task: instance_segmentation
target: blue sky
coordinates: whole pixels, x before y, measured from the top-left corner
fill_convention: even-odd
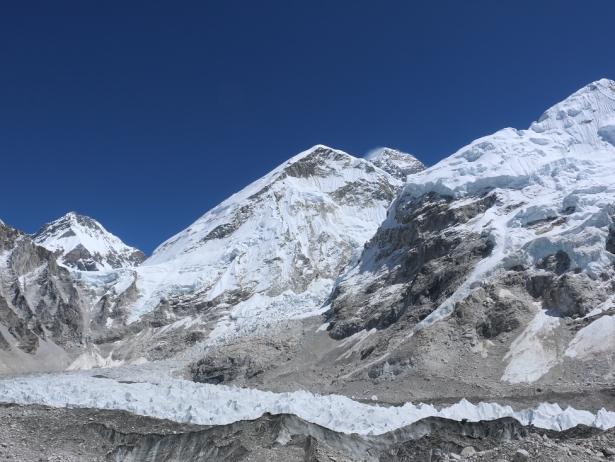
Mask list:
[[[387,146],[410,152],[430,166],[475,139],[505,127],[527,128],[545,110],[589,82],[605,77],[615,79],[615,61],[613,57],[615,2],[611,1],[308,1],[225,1],[164,2],[150,1],[29,1],[0,3],[0,133],[1,185],[0,220],[31,233],[41,225],[73,210],[99,220],[107,229],[148,254],[164,240],[183,229],[215,205],[297,153],[317,144],[326,144],[360,157],[376,146]]]

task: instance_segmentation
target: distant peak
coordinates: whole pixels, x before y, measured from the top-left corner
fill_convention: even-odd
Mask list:
[[[103,233],[108,233],[99,222],[94,219],[84,215],[79,215],[76,211],[72,211],[59,218],[46,224],[34,235],[37,236],[51,229],[56,229],[59,227],[65,228],[78,227],[86,228]]]
[[[386,157],[396,157],[403,158],[407,156],[412,159],[417,160],[415,157],[410,154],[392,148],[384,147],[379,147],[369,151],[364,157],[367,160],[373,161],[372,160],[381,158]]]
[[[145,259],[145,255],[136,249],[128,246],[115,236],[107,231],[99,222],[89,217],[71,211],[60,218],[44,225],[32,236],[35,243],[55,253],[60,263],[69,267],[85,271],[114,269],[139,265]]]
[[[365,159],[400,180],[405,181],[407,176],[425,170],[425,165],[410,154],[399,151],[391,148],[381,147],[370,151],[365,157]]]
[[[392,151],[399,152],[401,151],[397,151],[390,148],[382,147],[376,147],[378,148],[371,149],[364,157],[365,159],[370,161],[374,159],[376,159],[382,156],[387,151]]]

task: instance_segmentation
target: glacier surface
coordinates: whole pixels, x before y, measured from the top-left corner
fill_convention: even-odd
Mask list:
[[[130,380],[97,377],[84,372],[67,373],[19,378],[0,381],[0,402],[24,405],[36,403],[57,407],[92,408],[123,410],[145,416],[206,425],[220,425],[242,420],[253,420],[268,412],[272,414],[293,414],[305,420],[339,432],[366,435],[378,435],[409,425],[423,418],[434,416],[450,419],[476,421],[512,417],[524,424],[557,431],[565,430],[581,424],[603,429],[615,427],[615,413],[602,409],[595,414],[569,407],[563,410],[556,404],[542,403],[535,408],[515,411],[510,407],[492,403],[473,404],[464,399],[458,403],[438,410],[434,405],[406,403],[402,406],[387,407],[364,404],[340,395],[317,395],[304,391],[277,393],[241,388],[196,383],[164,376],[150,377],[145,381],[137,375]]]

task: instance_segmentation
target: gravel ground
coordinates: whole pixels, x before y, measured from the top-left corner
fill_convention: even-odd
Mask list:
[[[562,462],[604,460],[615,460],[615,430],[603,431],[592,428],[579,426],[564,432],[546,431],[532,427],[519,427],[512,440],[501,438],[492,431],[492,436],[482,437],[464,435],[457,431],[442,429],[421,438],[396,443],[378,454],[371,450],[362,457],[349,447],[346,440],[325,435],[322,439],[307,435],[288,435],[285,431],[284,417],[267,415],[257,420],[213,427],[184,424],[138,416],[122,411],[57,408],[35,405],[26,406],[0,405],[0,460],[48,462],[115,461],[226,461],[264,462],[269,461],[348,462],[367,460],[387,462],[398,461],[489,461],[498,462],[545,461]]]

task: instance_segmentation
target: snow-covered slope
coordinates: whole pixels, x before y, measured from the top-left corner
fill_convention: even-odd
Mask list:
[[[410,348],[412,336],[432,325],[425,335],[437,343],[447,341],[444,336],[458,336],[453,349],[466,342],[486,355],[495,338],[503,341],[515,333],[500,356],[504,368],[500,377],[509,382],[534,381],[548,373],[562,376],[562,364],[582,357],[605,358],[615,350],[591,330],[591,321],[613,310],[615,243],[615,83],[606,79],[590,84],[544,113],[528,130],[505,129],[475,141],[429,169],[412,175],[383,225],[367,247],[359,263],[342,280],[333,303],[332,337],[344,338],[366,328],[383,328],[402,322],[405,340],[387,341],[390,349],[400,345]],[[563,325],[565,317],[584,318],[578,328],[590,323],[575,335]],[[459,353],[442,344],[441,351],[457,362]],[[611,321],[599,320],[602,329],[614,334]],[[425,361],[435,355],[432,344],[429,351],[422,347]],[[497,354],[498,344],[488,355]]]
[[[380,148],[370,152],[365,158],[378,167],[386,171],[395,177],[402,181],[406,181],[407,176],[425,170],[425,165],[413,156],[390,148]]]
[[[188,228],[159,246],[139,271],[139,278],[146,280],[159,279],[151,293],[144,293],[134,308],[134,317],[151,310],[165,297],[187,294],[216,306],[226,307],[229,311],[224,325],[233,330],[244,323],[254,323],[261,314],[276,312],[276,317],[298,315],[318,309],[329,293],[340,271],[371,236],[385,217],[386,211],[400,183],[383,172],[375,169],[366,161],[323,146],[318,146],[295,157],[213,209]]]
[[[179,323],[183,329],[188,325],[197,330],[215,330],[209,335],[212,342],[263,329],[269,329],[291,318],[318,312],[329,295],[341,270],[359,254],[364,244],[375,232],[385,217],[387,208],[403,184],[396,179],[367,161],[324,146],[317,146],[294,157],[205,214],[188,228],[160,245],[142,265],[134,269],[96,274],[82,273],[78,276],[93,286],[110,287],[106,300],[125,298],[121,312],[111,303],[101,322],[112,329],[138,321],[158,326]],[[173,339],[172,344],[178,347],[183,340]]]
[[[44,247],[53,252],[60,263],[68,267],[86,271],[106,270],[136,266],[145,260],[145,256],[141,251],[125,245],[119,238],[108,232],[97,220],[71,212],[59,219],[45,225],[32,236],[35,243]]]

